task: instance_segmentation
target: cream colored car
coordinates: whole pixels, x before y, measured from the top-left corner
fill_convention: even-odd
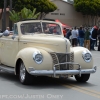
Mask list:
[[[60,23],[58,22],[43,20],[30,20],[26,21],[21,21],[14,24],[14,33],[13,35],[5,36],[0,37],[0,69],[7,72],[12,73],[16,74],[14,75],[19,75],[20,82],[23,84],[29,84],[33,80],[33,76],[47,76],[59,78],[57,77],[63,77],[67,78],[70,77],[75,76],[75,79],[80,82],[84,82],[88,81],[89,78],[91,73],[95,73],[96,71],[96,66],[93,67],[93,58],[91,53],[88,49],[81,47],[72,47],[68,39],[64,38],[62,31],[62,27]]]

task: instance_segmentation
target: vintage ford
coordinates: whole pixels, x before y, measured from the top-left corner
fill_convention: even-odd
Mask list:
[[[20,21],[14,24],[14,28],[13,35],[6,36],[2,35],[0,38],[0,70],[5,71],[10,73],[14,73],[15,75],[19,75],[19,79],[22,84],[29,84],[34,79],[33,76],[47,76],[59,78],[57,77],[63,77],[67,78],[70,77],[75,76],[75,79],[79,82],[84,82],[88,81],[89,78],[91,73],[95,73],[96,71],[96,66],[93,67],[93,58],[91,52],[87,49],[83,47],[72,47],[71,44],[68,39],[66,39],[63,35],[62,31],[62,27],[60,23],[58,22],[51,21],[45,20],[23,20],[25,21]]]

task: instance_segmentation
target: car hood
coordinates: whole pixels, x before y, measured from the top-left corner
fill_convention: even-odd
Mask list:
[[[70,44],[68,40],[62,36],[58,36],[46,35],[28,35],[26,36],[22,36],[20,39],[21,44],[23,44],[24,42],[24,46],[25,48],[25,44],[26,42],[26,47],[29,47],[27,46],[31,47],[40,48],[46,49],[49,48],[47,49],[53,51],[51,52],[63,53],[70,52]]]

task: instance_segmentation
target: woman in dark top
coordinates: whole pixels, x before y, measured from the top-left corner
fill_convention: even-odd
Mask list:
[[[100,51],[100,27],[97,33],[99,42],[98,48],[98,51]]]

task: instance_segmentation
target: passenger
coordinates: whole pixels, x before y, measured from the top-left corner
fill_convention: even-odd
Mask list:
[[[44,32],[46,33],[50,33],[49,29],[49,25],[47,23],[45,28],[44,26]]]
[[[56,27],[54,27],[53,32],[55,35],[57,32]]]
[[[9,31],[10,30],[8,26],[5,31],[3,33],[4,36],[8,36],[14,34]]]

